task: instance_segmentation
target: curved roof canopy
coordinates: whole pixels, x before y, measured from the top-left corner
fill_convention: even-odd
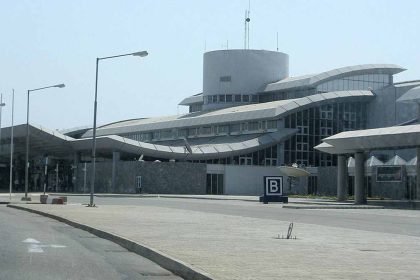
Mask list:
[[[407,125],[405,126],[397,126],[372,129],[350,131],[342,132],[326,138],[322,140],[324,142],[314,148],[316,149],[331,154],[343,154],[374,150],[395,149],[412,148],[420,146],[420,125]]]
[[[420,86],[419,86],[409,90],[399,98],[398,97],[397,102],[408,103],[415,103],[420,104]]]
[[[354,90],[350,91],[341,91],[322,93],[295,99],[291,99],[262,103],[232,107],[213,111],[199,112],[185,115],[133,120],[124,121],[105,125],[97,129],[97,135],[119,135],[129,133],[135,133],[145,131],[153,131],[161,129],[167,129],[210,125],[219,124],[266,119],[281,118],[297,111],[331,102],[358,101],[363,101],[368,100],[375,95],[370,91],[362,90]],[[82,137],[92,137],[92,130],[88,130]]]
[[[388,74],[393,75],[401,72],[407,69],[393,64],[366,64],[362,65],[349,66],[328,71],[320,73],[321,74],[308,75],[297,77],[290,77],[267,85],[264,91],[273,91],[304,87],[314,87],[322,83],[332,80],[354,75],[368,74]]]
[[[150,157],[170,159],[195,159],[202,160],[229,157],[253,152],[268,147],[285,140],[297,133],[298,129],[281,129],[280,131],[258,135],[252,138],[245,138],[238,137],[235,142],[232,138],[225,142],[221,141],[212,144],[198,145],[191,145],[192,153],[188,153],[184,146],[178,146],[160,145],[142,142],[114,135],[98,137],[96,141],[97,150],[111,155],[112,151],[118,151],[129,154],[150,156]],[[30,146],[30,157],[48,154],[52,156],[56,155],[67,156],[72,156],[74,152],[90,151],[92,147],[92,138],[76,139],[64,135],[56,131],[50,130],[38,125],[30,124],[29,128],[31,137]],[[25,141],[22,141],[26,135],[26,124],[14,126],[15,148],[15,153],[20,154],[24,154],[26,150],[25,145]],[[3,128],[3,140],[10,138],[11,132],[11,127]],[[5,157],[10,156],[10,145],[1,149],[0,154]]]
[[[199,103],[203,103],[204,100],[203,95],[202,93],[198,94],[195,95],[191,96],[190,96],[182,100],[178,105],[185,105],[187,106],[193,104]]]

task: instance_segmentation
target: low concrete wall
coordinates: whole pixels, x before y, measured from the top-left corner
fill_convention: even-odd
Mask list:
[[[337,194],[337,180],[338,168],[334,166],[329,166],[331,167],[317,167],[318,171],[317,194],[319,195],[336,196]]]
[[[123,161],[119,161],[116,165],[115,175],[116,173],[115,188],[112,187],[112,162],[100,162],[96,164],[95,192],[102,193],[136,193],[137,182],[136,181],[137,176],[142,176],[142,193],[163,194],[205,194],[206,190],[206,164],[202,164],[183,162],[141,162],[133,161],[129,162]],[[86,164],[86,187],[84,191],[84,164],[82,163],[77,165],[76,192],[89,192],[90,186],[92,168],[90,163]]]
[[[285,194],[289,193],[289,183],[287,179],[288,177],[281,174],[278,168],[274,167],[250,166],[226,165],[224,171],[225,177],[224,181],[225,185],[225,194],[230,195],[263,195],[264,189],[264,176],[283,176],[283,191]]]

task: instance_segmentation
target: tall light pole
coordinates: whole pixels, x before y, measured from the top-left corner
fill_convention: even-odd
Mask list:
[[[125,54],[106,57],[98,58],[96,60],[96,73],[95,88],[94,111],[93,130],[92,143],[93,141],[92,148],[92,168],[91,183],[90,202],[88,206],[90,207],[94,207],[95,206],[94,201],[94,187],[95,181],[96,159],[96,131],[97,109],[97,98],[98,76],[98,71],[99,61],[102,60],[122,57],[127,56],[135,56],[144,57],[148,55],[148,51],[139,51],[141,52],[137,52]]]
[[[63,84],[56,84],[58,85],[54,85],[40,88],[32,89],[27,91],[27,113],[26,134],[26,152],[25,165],[26,163],[25,170],[25,196],[21,199],[25,201],[29,201],[31,200],[28,196],[28,189],[29,169],[29,109],[30,93],[34,91],[45,90],[43,89],[54,88],[63,88],[66,86]]]
[[[14,89],[12,89],[12,114],[11,133],[10,152],[10,165],[9,184],[9,198],[11,201],[12,196],[13,176],[13,163],[14,143]]]

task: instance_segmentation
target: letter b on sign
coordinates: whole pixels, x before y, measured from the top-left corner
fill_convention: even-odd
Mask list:
[[[282,191],[283,187],[282,182],[283,184],[283,177],[281,176],[266,176],[265,178],[264,176],[265,182],[265,195],[268,196],[281,196],[283,195]]]

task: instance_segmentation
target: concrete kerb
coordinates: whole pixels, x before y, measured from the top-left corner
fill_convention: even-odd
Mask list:
[[[162,267],[185,279],[198,280],[210,280],[214,279],[211,275],[196,268],[192,268],[189,264],[176,259],[169,256],[164,253],[131,240],[115,234],[111,233],[83,224],[58,216],[40,211],[12,204],[8,204],[7,207],[25,211],[44,216],[67,224],[71,226],[91,233],[101,238],[106,239],[119,245],[126,249],[150,260],[156,263]]]

